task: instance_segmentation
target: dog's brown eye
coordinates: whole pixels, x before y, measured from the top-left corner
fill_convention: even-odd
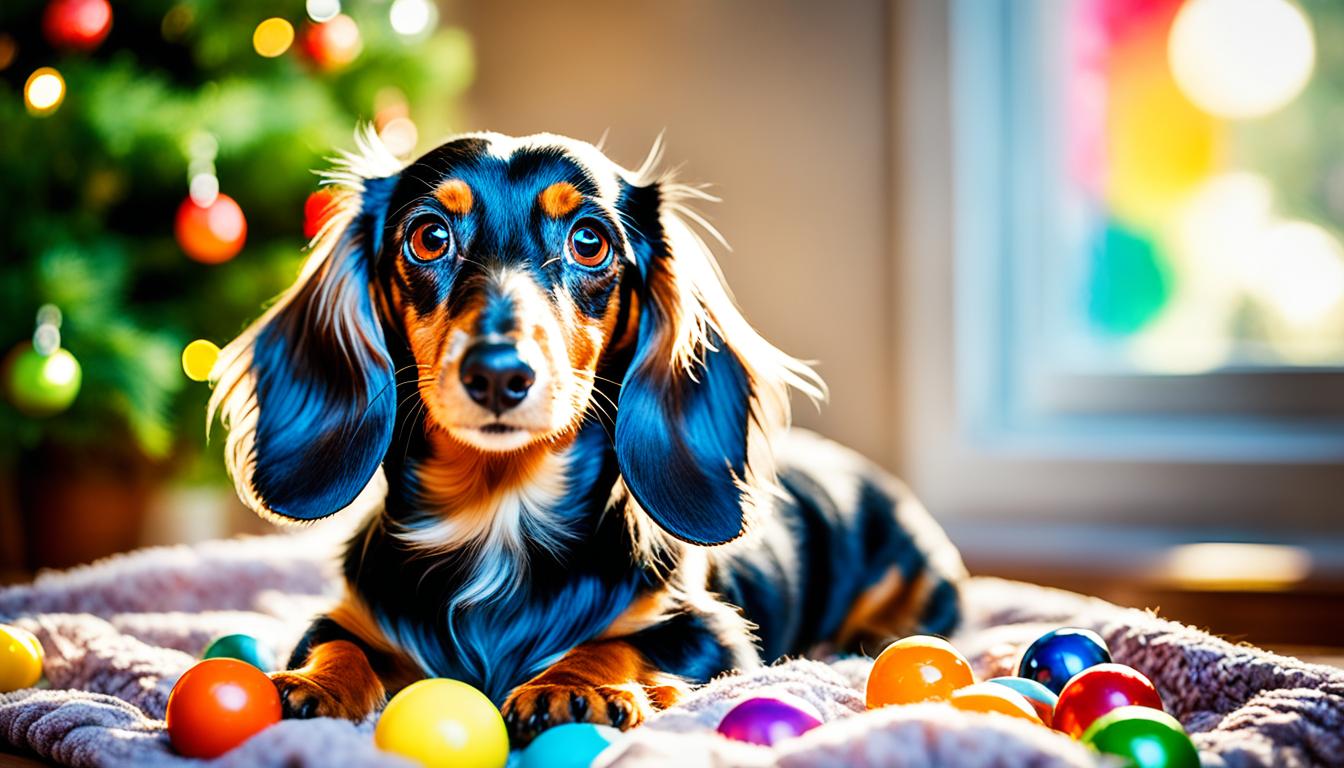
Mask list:
[[[571,233],[569,240],[569,249],[572,259],[579,265],[592,268],[602,266],[608,259],[610,248],[607,239],[593,227],[581,225],[575,227]]]
[[[443,256],[448,250],[451,243],[451,234],[443,223],[436,221],[431,221],[417,225],[413,231],[410,239],[412,250],[416,259],[423,261],[433,261]]]

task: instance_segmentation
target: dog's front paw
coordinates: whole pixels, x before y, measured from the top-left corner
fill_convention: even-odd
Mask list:
[[[624,730],[640,724],[654,712],[655,706],[644,687],[636,683],[590,686],[535,684],[519,686],[504,703],[503,712],[510,737],[516,745],[523,746],[549,727],[572,722],[585,722],[608,725]]]
[[[318,717],[329,717],[346,719],[358,722],[373,714],[381,700],[381,694],[337,690],[327,687],[310,677],[299,672],[277,672],[270,675],[280,695],[283,717],[287,719],[306,719]]]

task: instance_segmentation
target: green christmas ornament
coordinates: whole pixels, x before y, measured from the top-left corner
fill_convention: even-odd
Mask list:
[[[1121,757],[1137,768],[1199,768],[1200,763],[1197,750],[1179,722],[1164,712],[1145,706],[1123,706],[1109,712],[1094,722],[1084,733],[1081,740],[1103,753]]]
[[[254,637],[246,634],[237,633],[220,636],[207,646],[202,655],[202,659],[221,658],[231,658],[243,661],[256,667],[264,672],[269,672],[275,669],[274,655]]]
[[[6,379],[6,391],[13,405],[27,415],[35,417],[51,416],[63,411],[71,405],[79,393],[82,380],[82,371],[78,360],[66,349],[58,348],[44,355],[27,342],[11,351]]]

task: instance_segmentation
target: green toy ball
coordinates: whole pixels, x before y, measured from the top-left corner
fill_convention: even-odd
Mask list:
[[[1121,757],[1137,768],[1199,768],[1200,763],[1197,750],[1179,722],[1164,712],[1146,706],[1122,706],[1097,719],[1084,733],[1081,740],[1103,753]]]
[[[52,416],[63,411],[71,405],[79,393],[82,380],[81,365],[68,350],[60,348],[48,355],[41,354],[30,344],[23,344],[12,351],[8,358],[6,388],[10,400],[21,412],[34,417]]]
[[[218,637],[207,646],[202,654],[202,659],[221,658],[231,658],[245,662],[265,672],[275,671],[276,666],[274,657],[270,649],[264,646],[254,637],[244,634],[229,634]]]

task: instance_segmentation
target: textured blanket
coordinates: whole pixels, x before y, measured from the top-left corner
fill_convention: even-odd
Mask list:
[[[172,684],[213,636],[231,631],[253,634],[284,658],[312,615],[335,595],[334,536],[320,529],[294,534],[145,550],[67,572],[42,574],[33,584],[0,590],[0,618],[36,633],[47,653],[44,685],[0,696],[0,741],[63,764],[82,766],[172,766],[201,764],[173,754],[161,721]],[[1088,766],[1102,764],[1090,751],[1063,736],[1014,718],[961,712],[936,703],[864,712],[862,688],[870,661],[854,658],[828,661],[796,660],[716,680],[615,743],[597,762],[603,766],[715,765],[720,766]],[[1119,662],[1132,665],[1154,680],[1170,712],[1187,725],[1207,766],[1344,765],[1344,672],[1229,643],[1146,613],[1063,592],[993,579],[974,579],[967,589],[969,621],[953,642],[971,657],[981,678],[1007,673],[1018,650],[1047,629],[1067,624],[1092,628],[1104,635]],[[370,723],[313,720],[281,722],[211,764],[221,766],[362,766],[406,764],[373,748]],[[764,691],[782,690],[808,700],[824,714],[826,725],[773,749],[731,742],[713,734],[713,725],[737,700]]]

